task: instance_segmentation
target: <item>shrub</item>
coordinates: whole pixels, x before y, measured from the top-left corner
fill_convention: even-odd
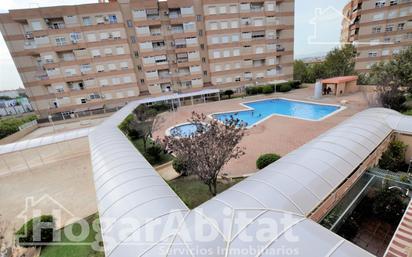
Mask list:
[[[180,158],[175,158],[172,163],[172,165],[175,171],[185,176],[188,175],[187,172],[187,166],[185,162]]]
[[[19,126],[31,121],[36,120],[37,116],[35,115],[28,115],[30,116],[26,116],[19,118],[10,117],[12,118],[4,118],[0,119],[0,139],[1,139],[19,131]]]
[[[134,129],[129,129],[127,134],[129,134],[127,135],[131,138],[129,139],[136,140],[142,137],[143,135],[142,136],[141,131]]]
[[[401,112],[405,110],[405,108],[404,103],[405,103],[407,99],[406,98],[402,92],[394,92],[389,91],[385,92],[382,92],[380,95],[380,99],[382,103],[383,107],[388,108]]]
[[[265,94],[269,94],[274,92],[274,87],[271,85],[265,85],[267,86],[263,86],[262,89],[262,93]]]
[[[133,114],[129,114],[121,123],[118,127],[119,127],[119,128],[123,133],[127,133],[128,132],[130,123],[132,122],[134,118]]]
[[[279,90],[279,92],[287,92],[292,90],[292,88],[290,84],[289,83],[285,83],[285,84],[280,85]]]
[[[409,176],[407,175],[401,175],[400,178],[401,183],[402,182],[409,183]]]
[[[383,153],[381,158],[379,161],[379,166],[383,169],[389,170],[394,172],[401,171],[406,168],[405,158],[405,154],[407,149],[407,145],[403,143],[404,142],[397,140],[393,140],[390,144],[387,150]]]
[[[256,162],[256,166],[258,169],[262,169],[269,165],[270,164],[278,160],[280,157],[279,155],[271,153],[267,153],[269,154],[264,154],[259,157]]]
[[[228,96],[229,100],[231,97],[234,93],[234,91],[230,89],[226,90],[222,93],[227,96]]]
[[[293,89],[299,89],[302,83],[300,82],[302,81],[296,80],[292,80],[294,81],[289,81],[290,84]]]
[[[401,194],[403,192],[396,190],[382,189],[376,196],[373,203],[373,211],[376,216],[386,221],[391,224],[397,224],[401,218],[405,208],[406,208],[406,205],[402,199]]]
[[[159,145],[154,145],[147,148],[147,155],[149,155],[152,159],[152,160],[156,162],[160,160],[161,154],[163,150],[161,146]]]
[[[17,242],[20,246],[25,247],[38,247],[53,241],[53,236],[55,225],[53,216],[49,215],[42,215],[42,216],[34,218],[30,220],[26,223],[15,233]]]

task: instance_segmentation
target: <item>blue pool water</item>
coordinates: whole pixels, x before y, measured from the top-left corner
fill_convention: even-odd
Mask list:
[[[215,114],[211,115],[216,119],[223,121],[228,120],[232,116],[239,119],[249,127],[272,115],[281,115],[310,120],[317,121],[334,112],[341,108],[338,106],[326,105],[288,100],[286,99],[269,99],[267,100],[246,103],[242,103],[246,106],[253,109],[253,110],[234,112]]]
[[[170,130],[170,134],[173,136],[188,137],[196,133],[203,128],[198,127],[203,125],[197,124],[188,124],[190,123],[186,124],[179,125],[175,127]]]

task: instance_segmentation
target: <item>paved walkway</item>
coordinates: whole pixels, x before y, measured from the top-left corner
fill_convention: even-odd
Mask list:
[[[274,116],[252,128],[248,130],[240,145],[245,148],[246,154],[239,159],[230,161],[225,167],[223,173],[227,173],[231,176],[238,176],[255,172],[257,170],[255,164],[256,160],[261,154],[273,152],[284,155],[303,145],[356,113],[367,108],[367,102],[361,92],[347,96],[339,97],[329,96],[319,100],[312,99],[313,92],[313,88],[303,88],[305,89],[294,90],[285,94],[281,93],[269,95],[263,95],[240,98],[190,106],[181,107],[177,112],[168,112],[160,115],[160,124],[154,132],[154,138],[163,137],[166,130],[168,128],[187,121],[193,111],[208,114],[225,111],[233,111],[245,108],[240,105],[241,102],[277,97],[281,97],[299,100],[304,100],[323,103],[338,104],[343,100],[347,100],[346,109],[322,121],[308,121],[285,117],[278,116]]]

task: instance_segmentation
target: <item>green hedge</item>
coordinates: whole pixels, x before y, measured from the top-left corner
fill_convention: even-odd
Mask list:
[[[264,154],[259,157],[256,162],[256,166],[258,169],[262,169],[274,162],[281,158],[280,157],[280,156],[276,154],[272,153],[266,153],[268,154]]]
[[[269,94],[275,92],[275,88],[276,88],[276,92],[287,92],[293,89],[297,89],[301,87],[301,82],[299,81],[287,81],[289,82],[285,82],[277,84],[271,84],[259,86],[246,87],[246,94],[249,95],[265,94]]]
[[[37,247],[42,246],[53,241],[53,235],[55,227],[55,222],[53,216],[49,215],[41,215],[43,216],[33,218],[26,223],[15,233],[16,237],[16,241],[20,246],[25,247]]]
[[[37,115],[30,115],[25,117],[17,118],[4,118],[0,119],[0,139],[1,139],[15,133],[19,131],[19,126],[20,126],[26,123],[37,119]]]

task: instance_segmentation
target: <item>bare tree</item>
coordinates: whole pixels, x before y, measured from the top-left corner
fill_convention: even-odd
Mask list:
[[[165,148],[186,164],[188,174],[197,175],[209,188],[209,190],[214,197],[217,193],[217,178],[224,165],[231,159],[236,159],[244,155],[244,151],[238,145],[244,135],[245,130],[244,125],[237,119],[232,118],[227,120],[223,123],[214,119],[207,119],[205,115],[193,112],[189,122],[197,126],[197,132],[190,135],[185,135],[182,133],[164,137],[163,144]]]
[[[155,109],[149,108],[145,105],[139,105],[133,112],[134,118],[130,123],[130,127],[138,133],[141,137],[143,141],[143,146],[145,154],[147,151],[147,144],[148,140],[152,137],[152,132],[157,123],[156,121],[156,117],[157,113]]]

